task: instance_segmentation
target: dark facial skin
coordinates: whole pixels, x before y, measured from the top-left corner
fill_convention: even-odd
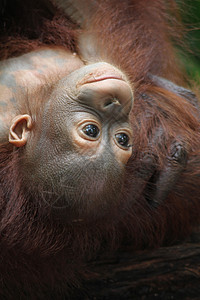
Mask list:
[[[14,125],[11,129],[10,136],[12,137],[21,130],[21,137],[24,136],[25,142],[23,153],[23,160],[22,169],[28,179],[29,186],[37,193],[36,188],[43,193],[45,201],[51,206],[53,211],[58,210],[64,212],[67,221],[73,219],[96,214],[95,218],[104,215],[118,200],[123,184],[123,178],[126,164],[132,153],[132,134],[129,122],[129,113],[131,109],[133,100],[132,91],[124,75],[114,67],[106,63],[98,63],[85,66],[73,72],[59,81],[55,87],[49,99],[45,105],[41,122],[41,128],[37,131],[32,128],[30,116],[26,114],[15,120]]]

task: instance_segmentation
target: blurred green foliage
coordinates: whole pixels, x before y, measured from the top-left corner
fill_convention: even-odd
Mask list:
[[[182,20],[186,28],[186,33],[185,40],[188,47],[188,49],[187,54],[183,56],[183,54],[181,57],[185,66],[187,72],[190,78],[195,80],[199,82],[200,84],[200,0],[179,0],[181,1],[177,1],[180,7]]]

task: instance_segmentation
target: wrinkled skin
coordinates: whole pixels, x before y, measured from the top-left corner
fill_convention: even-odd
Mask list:
[[[92,212],[99,211],[99,215],[104,214],[107,208],[117,203],[123,184],[125,166],[132,153],[131,143],[132,139],[132,133],[129,121],[129,114],[133,101],[132,91],[125,75],[112,66],[106,63],[96,63],[82,67],[81,61],[61,49],[47,50],[43,49],[6,62],[2,68],[2,82],[3,90],[8,91],[7,102],[11,103],[6,121],[10,125],[9,134],[9,142],[17,148],[23,147],[22,172],[31,184],[31,189],[36,193],[35,186],[38,186],[38,193],[45,190],[50,192],[50,196],[45,197],[45,202],[49,204],[53,210],[62,210],[62,214],[65,214],[68,221],[75,217],[81,217]],[[40,101],[42,85],[45,84],[45,72],[52,77],[52,82],[48,83],[49,88],[48,93],[43,95],[42,112],[36,116],[25,109],[23,115],[17,113],[23,103],[22,98],[27,100],[30,107],[34,105],[34,101]],[[28,93],[25,89],[28,85]],[[3,129],[2,134],[7,131]]]

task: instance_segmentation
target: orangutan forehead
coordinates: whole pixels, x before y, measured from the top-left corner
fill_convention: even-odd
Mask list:
[[[11,111],[15,115],[18,110],[20,109],[19,104],[19,98],[26,99],[27,101],[28,96],[33,96],[39,93],[40,90],[44,90],[48,86],[49,93],[53,84],[49,84],[50,74],[48,77],[43,75],[37,76],[37,70],[25,69],[17,70],[13,70],[12,66],[6,68],[1,71],[0,76],[0,91],[1,89],[0,98],[0,110],[1,118],[7,111],[11,116]],[[34,102],[33,97],[31,102]],[[55,81],[55,76],[54,79]]]
[[[33,104],[42,92],[43,100],[46,101],[44,95],[49,95],[57,82],[63,77],[67,75],[83,65],[77,55],[69,52],[58,47],[53,48],[43,48],[36,51],[0,62],[0,87],[1,91],[0,98],[0,110],[1,118],[7,118],[7,113],[9,110],[9,118],[12,114],[12,111],[15,116],[16,111],[20,109],[17,105],[17,103],[23,103],[25,108],[27,106],[27,99],[29,104]],[[18,101],[19,96],[26,101]],[[28,100],[28,98],[35,96],[37,94],[36,98]]]
[[[67,75],[83,65],[83,64],[77,56],[61,48],[45,49],[45,48],[26,54],[20,56],[20,57],[8,59],[8,60],[0,63],[0,78],[1,84],[5,84],[13,89],[20,86],[23,87],[31,86],[35,87],[45,83],[42,82],[48,75],[48,82],[55,82],[62,77]]]

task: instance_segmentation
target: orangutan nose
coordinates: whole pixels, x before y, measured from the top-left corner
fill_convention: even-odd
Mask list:
[[[88,91],[87,92],[93,99],[93,106],[94,106],[98,109],[106,113],[121,112],[126,115],[128,115],[131,109],[133,101],[133,98],[132,91],[129,85],[125,81],[117,79],[106,79],[104,80],[98,81],[93,83],[87,84]],[[86,89],[86,86],[82,87]]]
[[[105,113],[112,113],[116,111],[120,112],[126,115],[128,115],[130,111],[133,104],[133,95],[132,90],[128,82],[123,74],[118,70],[112,66],[106,63],[98,63],[98,68],[94,68],[94,64],[92,70],[84,70],[89,72],[79,81],[77,85],[79,92],[78,99],[88,105]]]

